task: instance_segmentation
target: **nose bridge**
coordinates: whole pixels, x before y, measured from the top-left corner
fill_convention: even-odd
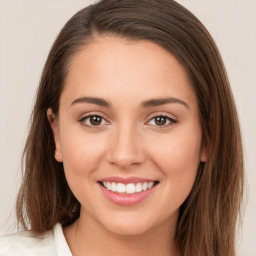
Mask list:
[[[121,168],[125,168],[129,166],[134,164],[138,164],[143,162],[145,158],[141,137],[137,128],[131,121],[126,119],[126,120],[117,125],[114,130],[110,150],[110,162],[117,165]]]

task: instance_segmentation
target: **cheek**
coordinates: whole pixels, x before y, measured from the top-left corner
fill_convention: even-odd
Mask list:
[[[200,161],[201,136],[200,134],[187,135],[183,133],[175,133],[177,134],[172,134],[157,140],[157,144],[152,143],[151,148],[151,156],[155,161],[161,168],[166,175],[174,173],[178,175],[191,170],[195,169],[198,165]],[[156,145],[160,145],[157,148]]]
[[[60,133],[61,145],[61,150],[63,158],[65,173],[71,177],[74,176],[74,178],[83,178],[88,179],[88,175],[89,175],[99,166],[100,160],[104,154],[105,148],[104,141],[99,134],[91,134],[85,133],[81,127],[70,127],[66,126],[64,130]]]
[[[96,195],[92,190],[95,189],[95,172],[99,167],[103,154],[104,156],[105,146],[102,142],[102,138],[98,135],[84,133],[81,129],[66,126],[61,135],[61,148],[63,159],[63,163],[65,175],[70,188],[75,196],[82,205],[86,205],[86,207],[90,208],[92,203],[97,200]]]
[[[176,134],[175,136],[169,138],[165,138],[162,142],[160,148],[152,147],[151,150],[151,155],[154,162],[163,175],[163,182],[165,186],[166,192],[163,196],[163,205],[167,200],[170,204],[168,205],[173,205],[174,209],[179,207],[185,200],[189,194],[193,186],[196,176],[200,160],[200,149],[201,139],[200,134],[197,136],[185,136]]]

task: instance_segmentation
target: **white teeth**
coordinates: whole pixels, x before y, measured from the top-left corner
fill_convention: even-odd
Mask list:
[[[109,182],[107,182],[107,189],[110,190],[111,190],[111,183]]]
[[[122,193],[132,194],[137,193],[144,191],[153,187],[154,183],[155,182],[151,182],[135,183],[137,184],[131,183],[127,184],[111,182],[104,182],[101,184],[103,184],[105,188],[113,192]]]
[[[135,185],[133,184],[127,184],[126,187],[126,192],[127,194],[131,194],[135,193]]]
[[[126,188],[125,184],[119,183],[117,185],[117,189],[116,189],[118,193],[125,193],[126,189]]]
[[[144,182],[142,186],[143,191],[147,190],[148,184],[147,182]]]
[[[153,182],[149,182],[147,186],[148,190],[149,189],[153,187]]]
[[[117,190],[117,184],[114,182],[112,182],[111,187],[111,191],[116,192]]]
[[[136,186],[136,192],[141,192],[142,190],[142,184],[141,183],[137,183]]]

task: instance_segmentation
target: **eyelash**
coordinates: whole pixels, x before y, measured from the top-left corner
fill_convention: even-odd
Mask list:
[[[157,115],[152,117],[147,123],[148,124],[153,120],[155,120],[156,123],[156,118],[164,118],[165,120],[165,121],[169,122],[168,124],[158,125],[154,124],[156,125],[151,125],[153,126],[157,126],[159,128],[165,128],[173,125],[177,123],[177,120],[176,120],[172,118],[167,115],[163,114],[159,114]]]
[[[83,125],[87,127],[94,128],[100,128],[100,126],[104,125],[108,125],[109,123],[109,122],[105,120],[105,118],[100,115],[96,114],[91,114],[89,115],[88,115],[79,119],[79,122]],[[177,120],[174,119],[164,114],[161,114],[154,116],[148,121],[145,123],[151,125],[151,126],[155,126],[159,128],[165,128],[173,125],[177,123]],[[156,118],[163,118],[170,123],[166,124],[160,125],[149,124],[152,120],[155,120],[156,122]],[[92,121],[91,118],[100,118],[100,123],[99,125],[87,124],[85,123],[87,119],[88,120]],[[103,125],[102,123],[103,119],[105,123]]]
[[[101,124],[103,119],[106,123],[110,123],[106,121],[105,118],[100,115],[96,114],[91,114],[89,115],[88,115],[84,117],[82,117],[79,121],[81,124],[87,127],[94,128],[99,128],[102,124],[97,125],[88,124],[84,123],[87,121],[85,120],[90,120],[92,118],[100,118],[101,120]],[[105,124],[103,124],[103,125],[107,125]]]

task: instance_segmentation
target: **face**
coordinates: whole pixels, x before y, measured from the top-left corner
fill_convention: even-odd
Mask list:
[[[130,41],[114,37],[103,37],[95,39],[76,54],[72,60],[65,86],[60,99],[60,107],[57,119],[49,108],[48,115],[54,134],[56,146],[56,160],[63,162],[66,178],[72,191],[81,204],[81,214],[80,219],[89,219],[93,220],[109,231],[119,234],[139,234],[163,226],[168,227],[177,221],[179,208],[188,196],[194,183],[199,163],[206,160],[205,150],[202,146],[202,134],[199,117],[199,113],[196,95],[182,65],[169,53],[156,44],[146,41]]]

